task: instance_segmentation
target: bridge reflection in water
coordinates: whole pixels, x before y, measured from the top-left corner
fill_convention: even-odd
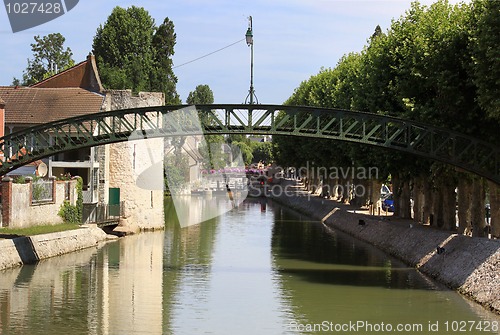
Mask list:
[[[500,321],[497,317],[370,246],[337,232],[331,232],[318,223],[309,221],[271,203],[262,212],[259,200],[249,199],[235,209],[201,224],[181,228],[173,217],[172,205],[167,203],[167,221],[165,231],[139,234],[110,243],[99,249],[95,248],[43,261],[35,265],[0,272],[0,334],[183,334],[211,333],[216,334],[297,334],[293,325],[319,323],[324,321],[343,322],[363,320],[375,323],[420,323],[468,320]],[[195,201],[191,204],[193,216],[200,210]],[[225,200],[215,203],[224,208]]]

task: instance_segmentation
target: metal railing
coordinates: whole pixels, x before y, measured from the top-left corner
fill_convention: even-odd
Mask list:
[[[300,106],[264,105],[259,104],[251,105],[238,105],[156,106],[96,113],[60,120],[15,132],[0,138],[0,154],[7,158],[0,165],[0,175],[4,175],[14,169],[41,158],[77,149],[137,139],[171,136],[235,134],[281,135],[331,139],[371,145],[404,152],[449,164],[479,175],[500,185],[500,149],[496,143],[490,143],[450,130],[414,121],[382,115],[345,110]]]
[[[82,214],[83,223],[95,223],[99,224],[111,222],[117,222],[123,215],[124,206],[122,201],[120,204],[84,204]]]
[[[50,202],[54,201],[53,197],[53,193],[54,181],[52,180],[36,180],[31,183],[31,188],[32,200],[31,198],[32,203]]]

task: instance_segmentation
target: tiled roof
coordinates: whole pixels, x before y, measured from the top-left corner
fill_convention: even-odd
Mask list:
[[[33,125],[46,123],[66,118],[88,114],[100,112],[104,99],[104,95],[92,92],[79,88],[40,88],[18,87],[0,87],[0,98],[5,101],[5,124],[20,124]]]

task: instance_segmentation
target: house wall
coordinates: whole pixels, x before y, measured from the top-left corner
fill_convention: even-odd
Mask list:
[[[109,168],[100,172],[104,175],[109,174],[109,188],[120,188],[120,199],[124,204],[124,215],[128,223],[137,225],[142,229],[160,229],[164,227],[163,188],[163,170],[164,142],[163,138],[147,139],[141,139],[109,145]],[[164,105],[164,98],[163,93],[146,93],[142,92],[137,95],[133,95],[130,90],[114,90],[106,92],[106,110],[114,110],[141,107]]]
[[[3,137],[5,134],[5,102],[0,98],[0,137]],[[4,157],[3,153],[1,153],[0,156],[0,161],[3,161]]]
[[[3,137],[5,134],[5,103],[0,97],[0,137]]]
[[[69,200],[72,205],[76,205],[76,180],[66,181],[54,181],[56,186],[54,197],[54,201],[48,203],[34,204],[31,203],[31,183],[21,184],[13,183],[11,178],[6,177],[2,181],[2,226],[13,228],[22,228],[46,224],[58,224],[63,223],[62,218],[57,215],[65,199],[65,185],[69,182],[70,192],[70,198]]]

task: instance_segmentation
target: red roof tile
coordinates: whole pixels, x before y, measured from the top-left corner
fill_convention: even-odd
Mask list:
[[[0,96],[5,102],[5,124],[17,124],[36,125],[76,116],[100,112],[104,99],[104,95],[98,93],[94,93],[80,88],[43,88],[15,87],[0,87]]]

